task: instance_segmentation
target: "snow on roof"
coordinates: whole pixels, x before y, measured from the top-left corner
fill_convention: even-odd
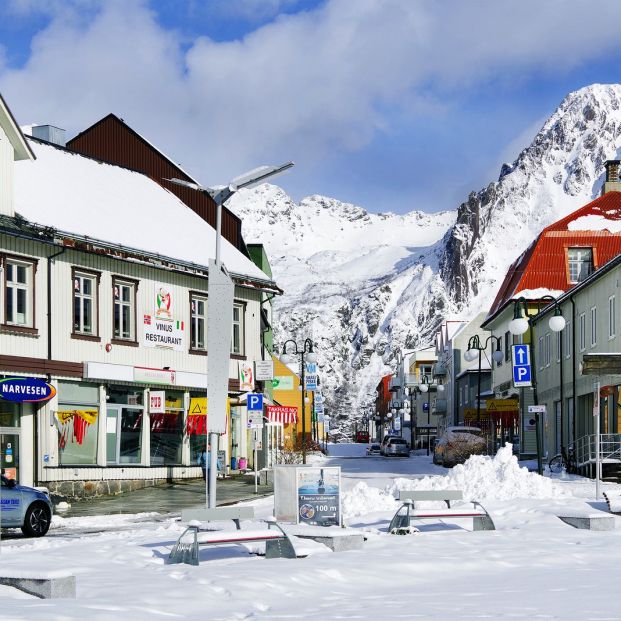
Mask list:
[[[215,258],[215,229],[190,209],[173,194],[144,175],[124,168],[104,163],[49,145],[30,140],[37,161],[19,163],[15,168],[15,211],[31,222],[78,235],[83,235],[207,267],[209,260]],[[268,281],[272,280],[222,236],[221,259],[232,274]]]
[[[565,292],[561,290],[555,290],[544,288],[538,288],[536,289],[525,289],[514,293],[511,299],[517,299],[523,297],[529,300],[541,300],[545,296],[551,296],[557,298]]]
[[[571,231],[575,230],[580,231],[598,231],[607,230],[611,233],[617,233],[621,232],[621,220],[617,219],[612,220],[602,215],[591,214],[580,217],[568,223],[567,228]]]

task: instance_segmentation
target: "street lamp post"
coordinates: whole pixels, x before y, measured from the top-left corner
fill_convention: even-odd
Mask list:
[[[523,297],[514,300],[514,317],[509,326],[510,332],[514,335],[520,336],[527,332],[532,322],[545,308],[541,309],[533,316],[528,316],[528,301]],[[562,314],[562,310],[556,298],[550,295],[544,295],[535,302],[548,302],[547,306],[554,303],[554,313],[549,322],[550,329],[554,332],[560,332],[565,328],[566,322]],[[539,413],[535,412],[536,429],[536,437],[538,468],[538,472],[541,476],[543,472],[542,456],[543,452],[542,441],[541,419]],[[533,341],[530,354],[531,358],[533,397],[534,404],[538,406],[538,397],[536,376],[535,345]],[[561,400],[561,425],[562,421],[563,404]],[[562,366],[562,358],[559,364]]]
[[[305,338],[303,349],[299,350],[296,340],[290,339],[283,344],[283,352],[280,357],[280,361],[285,365],[291,362],[291,355],[299,355],[301,358],[301,388],[302,436],[302,448],[303,464],[306,464],[306,434],[305,401],[305,355],[307,361],[311,363],[315,363],[317,359],[316,355],[313,350],[313,343],[309,338]],[[289,354],[286,352],[288,343],[293,343],[295,350]]]
[[[502,361],[503,355],[501,348],[501,338],[493,335],[488,336],[483,346],[480,345],[479,335],[475,335],[469,339],[468,348],[463,357],[469,362],[474,360],[478,355],[477,400],[477,425],[481,427],[481,414],[480,410],[481,394],[481,374],[482,352],[486,351],[490,341],[496,341],[496,349],[492,355],[493,360],[497,363]]]
[[[206,503],[209,508],[216,508],[217,456],[219,434],[225,432],[226,420],[224,402],[228,393],[228,358],[231,347],[224,357],[222,346],[225,337],[216,326],[231,325],[233,310],[233,294],[234,286],[221,261],[221,233],[222,207],[238,190],[251,187],[285,171],[294,166],[293,161],[277,166],[262,166],[235,178],[225,187],[204,187],[194,183],[174,178],[165,180],[174,184],[190,188],[210,197],[216,204],[215,264],[209,266],[210,285],[214,285],[214,281],[218,281],[217,287],[223,292],[222,299],[230,300],[230,306],[228,323],[224,323],[221,304],[210,302],[208,320],[208,351],[211,355],[207,357],[208,371],[208,389],[213,407],[212,414],[207,419],[207,428],[206,450],[209,456],[209,475],[206,479]],[[216,427],[209,427],[212,420],[217,420]],[[210,301],[214,301],[214,296],[210,293]]]

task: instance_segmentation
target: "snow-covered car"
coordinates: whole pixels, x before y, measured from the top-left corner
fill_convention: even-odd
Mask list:
[[[380,455],[381,453],[381,447],[379,443],[372,443],[367,447],[366,452],[367,455]]]
[[[1,481],[0,499],[1,513],[1,528],[20,528],[26,537],[42,537],[47,533],[50,527],[53,513],[53,507],[48,495],[41,491],[30,487],[20,485],[15,481],[2,476]]]
[[[391,437],[389,439],[384,447],[384,456],[396,456],[409,457],[409,447],[407,443],[403,438],[399,437]]]
[[[485,439],[481,434],[481,430],[476,427],[455,426],[447,428],[439,439],[435,443],[432,463],[446,467],[451,467],[458,464],[463,463],[472,455],[477,454],[485,454],[487,451],[487,444]]]

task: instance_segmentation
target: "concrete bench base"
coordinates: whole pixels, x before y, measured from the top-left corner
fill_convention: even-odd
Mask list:
[[[558,516],[562,521],[575,528],[596,531],[609,531],[615,529],[615,522],[613,516],[601,515],[603,516]]]
[[[70,575],[49,577],[23,577],[0,575],[0,584],[13,587],[31,595],[44,599],[67,598],[76,599],[76,579],[74,575]]]
[[[358,550],[363,548],[364,538],[363,534],[349,534],[337,536],[333,535],[327,535],[323,536],[317,535],[308,535],[295,533],[295,537],[310,539],[325,545],[334,552],[339,552],[353,550]]]

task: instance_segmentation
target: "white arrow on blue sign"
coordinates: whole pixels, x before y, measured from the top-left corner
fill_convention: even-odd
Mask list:
[[[259,393],[247,393],[247,411],[263,411],[263,394]]]
[[[532,380],[530,354],[530,346],[527,344],[512,345],[512,365],[513,383],[515,387],[528,387],[532,386]]]

